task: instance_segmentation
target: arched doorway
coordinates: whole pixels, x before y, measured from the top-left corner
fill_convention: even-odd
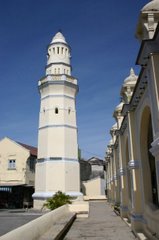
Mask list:
[[[157,185],[156,170],[155,158],[154,157],[151,153],[150,151],[151,147],[151,143],[153,142],[153,135],[152,124],[150,108],[147,105],[144,110],[142,115],[141,124],[140,143],[141,160],[142,166],[143,179],[144,193],[145,201],[147,202],[151,202],[156,206],[158,207],[159,206],[158,197]]]

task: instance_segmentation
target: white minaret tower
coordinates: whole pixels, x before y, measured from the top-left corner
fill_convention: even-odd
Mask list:
[[[64,37],[60,31],[53,37],[52,41],[48,47],[47,57],[46,76],[39,80],[38,84],[41,97],[41,104],[39,118],[38,152],[38,158],[36,166],[35,191],[33,195],[35,208],[40,208],[46,199],[53,196],[59,190],[73,196],[78,196],[82,195],[80,192],[80,181],[79,172],[78,151],[77,136],[76,113],[75,100],[78,89],[77,80],[71,76],[70,53],[71,50]]]

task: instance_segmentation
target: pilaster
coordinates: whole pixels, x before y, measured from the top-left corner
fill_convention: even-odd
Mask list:
[[[124,150],[123,148],[125,147],[123,141],[123,136],[119,134],[118,138],[119,140],[119,169],[120,185],[120,205],[121,217],[126,218],[128,217],[128,196],[127,189],[126,184],[127,186],[126,169],[126,165],[124,157]]]
[[[134,117],[134,113],[135,112],[131,111],[129,112],[128,113],[128,123],[129,137],[128,141],[129,147],[129,158],[130,160],[128,164],[131,178],[131,195],[132,199],[131,206],[131,217],[132,229],[135,231],[139,230],[141,228],[142,218],[143,220],[142,213],[142,203],[141,198],[142,200],[141,192],[141,188],[140,169],[140,164],[139,160],[137,160],[136,141],[135,137],[136,135],[135,124]]]
[[[159,53],[150,53],[147,69],[147,74],[149,95],[151,102],[151,115],[152,119],[153,131],[155,133],[154,138],[154,140],[159,138],[159,123],[158,125],[159,119],[159,80],[159,67],[158,69],[159,63]],[[152,93],[153,91],[153,95]]]

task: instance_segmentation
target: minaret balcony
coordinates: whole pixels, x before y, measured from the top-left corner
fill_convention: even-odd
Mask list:
[[[40,79],[38,83],[38,86],[41,87],[41,86],[46,84],[47,83],[58,83],[58,81],[61,82],[67,82],[72,84],[77,85],[77,79],[74,78],[74,77],[64,74],[50,74],[52,75],[48,75]]]

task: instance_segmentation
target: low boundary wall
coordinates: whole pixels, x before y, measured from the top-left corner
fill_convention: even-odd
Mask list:
[[[59,237],[65,231],[67,231],[67,229],[74,220],[76,216],[76,213],[81,216],[86,217],[88,216],[89,209],[89,205],[88,203],[83,201],[79,202],[74,202],[70,205],[65,205],[58,208],[50,212],[45,214],[34,220],[20,227],[15,229],[0,237],[0,240],[34,240],[43,239],[43,235],[47,235],[51,234],[51,238],[52,240],[56,240],[60,239]],[[50,239],[50,238],[44,238],[46,239]]]
[[[58,208],[53,211],[50,212],[45,214],[42,216],[14,230],[0,237],[0,240],[36,240],[38,239],[54,225],[57,224],[60,219],[61,218],[65,215],[69,214],[70,213],[68,205],[64,205],[64,206]]]

